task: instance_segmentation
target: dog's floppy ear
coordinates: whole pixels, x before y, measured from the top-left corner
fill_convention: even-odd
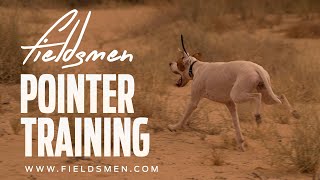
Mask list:
[[[197,60],[201,60],[202,56],[202,54],[198,52],[198,53],[193,54],[192,57],[196,58]]]
[[[185,69],[184,63],[183,62],[183,58],[180,58],[177,62],[177,66],[180,71],[184,71]]]

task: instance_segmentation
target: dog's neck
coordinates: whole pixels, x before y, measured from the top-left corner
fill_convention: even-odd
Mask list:
[[[189,75],[192,80],[194,76],[193,69],[194,64],[198,62],[196,60],[192,62],[189,68]]]

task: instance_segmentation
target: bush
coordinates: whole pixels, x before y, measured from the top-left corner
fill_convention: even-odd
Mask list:
[[[279,143],[277,147],[274,147],[270,149],[276,160],[275,163],[282,165],[292,165],[296,168],[301,172],[306,173],[316,173],[319,168],[320,162],[320,118],[316,108],[305,108],[302,114],[302,118],[298,121],[302,121],[297,124],[293,132],[292,139],[287,142],[283,142]]]
[[[18,83],[20,80],[20,75],[23,71],[23,67],[22,64],[23,58],[22,51],[20,47],[21,43],[20,41],[21,39],[18,30],[18,22],[17,15],[15,14],[8,19],[2,18],[0,21],[1,21],[0,26],[0,65],[1,63],[0,70],[0,83]]]
[[[293,139],[291,143],[292,148],[289,154],[292,162],[298,167],[301,172],[313,173],[316,172],[319,167],[320,159],[320,117],[315,113],[319,113],[315,109],[305,112],[301,124],[298,125],[294,131]]]
[[[289,27],[286,31],[286,33],[287,37],[294,38],[320,38],[320,24],[315,22],[303,22],[296,25]]]

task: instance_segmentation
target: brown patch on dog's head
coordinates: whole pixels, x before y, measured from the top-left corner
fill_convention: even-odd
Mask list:
[[[183,61],[183,56],[181,59],[180,57],[177,61],[177,65],[178,69],[182,72],[186,69],[185,68]]]
[[[176,81],[176,85],[179,87],[183,87],[192,79],[189,74],[188,72],[188,68],[190,68],[192,61],[199,60],[203,57],[201,55],[200,53],[196,53],[191,56],[188,55],[180,50],[181,53],[184,53],[182,57],[181,55],[180,58],[177,58],[176,61],[172,62],[169,63],[170,68],[173,73],[176,74],[180,75],[180,78]]]
[[[183,60],[184,57],[179,58],[177,61],[176,61],[178,69],[182,72],[187,68],[185,66]],[[200,54],[199,52],[194,54],[191,56],[197,59],[197,60],[201,60],[202,56],[201,53]]]

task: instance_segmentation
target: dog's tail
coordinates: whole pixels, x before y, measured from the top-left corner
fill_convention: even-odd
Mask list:
[[[263,81],[265,87],[267,91],[267,92],[272,99],[278,103],[282,103],[280,99],[275,95],[271,87],[270,78],[268,72],[259,65],[255,66],[257,67],[257,71]]]

